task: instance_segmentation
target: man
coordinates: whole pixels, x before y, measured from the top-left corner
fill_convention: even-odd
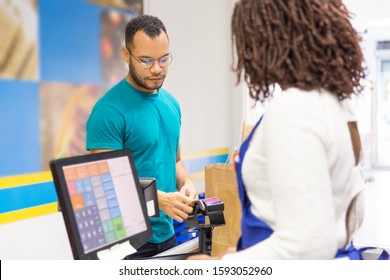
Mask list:
[[[153,234],[151,239],[134,254],[127,257],[128,259],[152,256],[175,246],[176,242],[173,228],[172,219],[182,222],[193,209],[193,201],[198,196],[194,184],[189,177],[180,157],[179,141],[181,121],[181,114],[178,102],[169,92],[161,88],[168,71],[168,66],[173,60],[172,55],[169,50],[169,41],[165,27],[158,18],[146,14],[132,19],[126,26],[125,43],[123,50],[123,56],[129,67],[129,71],[126,77],[106,93],[95,105],[87,123],[87,149],[93,153],[128,148],[132,150],[139,177],[152,177],[156,178],[160,211],[160,218],[151,218]]]

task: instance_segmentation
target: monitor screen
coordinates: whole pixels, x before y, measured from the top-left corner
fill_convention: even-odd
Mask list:
[[[74,259],[96,259],[99,251],[123,242],[129,241],[134,248],[138,248],[149,240],[151,236],[151,228],[146,209],[145,199],[139,181],[130,149],[60,159],[51,161],[50,165],[60,204],[72,249]]]

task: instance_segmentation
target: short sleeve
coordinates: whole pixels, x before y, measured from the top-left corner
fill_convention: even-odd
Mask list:
[[[123,140],[125,128],[125,123],[123,115],[119,111],[112,107],[108,105],[102,105],[94,108],[87,122],[86,127],[86,150],[95,149],[103,149],[118,150],[123,149]]]

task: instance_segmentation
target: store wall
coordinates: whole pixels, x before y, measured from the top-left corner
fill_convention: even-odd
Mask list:
[[[59,156],[67,156],[85,152],[83,137],[83,121],[97,98],[101,95],[121,76],[122,64],[111,63],[120,50],[115,44],[123,38],[111,29],[106,39],[103,31],[116,26],[115,30],[123,29],[123,22],[129,14],[124,11],[92,3],[86,0],[25,0],[32,5],[34,32],[27,31],[23,34],[31,34],[35,48],[26,48],[21,52],[14,52],[33,58],[33,75],[21,76],[18,70],[14,75],[2,72],[4,56],[0,53],[0,234],[3,240],[14,240],[21,228],[37,228],[36,222],[51,226],[45,233],[58,238],[48,242],[41,249],[42,255],[36,253],[33,244],[43,245],[39,241],[45,239],[45,235],[40,235],[40,239],[18,247],[24,254],[14,248],[2,246],[2,258],[47,258],[53,244],[61,244],[62,248],[53,251],[66,251],[66,255],[51,255],[55,259],[69,258],[69,251],[63,225],[50,223],[47,219],[58,215],[54,188],[50,172],[39,172],[48,169],[48,161]],[[230,18],[233,0],[145,0],[144,13],[156,15],[162,19],[168,29],[174,61],[170,67],[170,72],[164,86],[178,98],[182,108],[182,130],[181,147],[183,155],[199,153],[203,155],[197,163],[198,155],[185,159],[185,163],[193,161],[196,166],[191,171],[196,172],[203,170],[204,159],[226,161],[227,149],[238,145],[241,133],[242,111],[240,87],[235,87],[231,64]],[[123,15],[109,22],[110,16],[117,11]],[[6,6],[24,2],[12,0],[0,4]],[[218,150],[217,155],[209,156],[201,151]],[[19,23],[10,16],[9,20],[17,31]],[[202,190],[203,177],[199,175],[197,185]],[[1,37],[10,34],[0,32],[0,42],[10,38]],[[27,61],[18,63],[21,70]],[[39,235],[42,229],[37,229],[35,236]],[[5,12],[1,6],[0,17]],[[83,118],[74,118],[75,114]],[[32,25],[27,21],[26,26]]]
[[[171,43],[171,49],[174,56],[174,61],[170,67],[170,72],[165,85],[180,101],[182,108],[183,122],[181,144],[183,153],[225,147],[232,147],[237,144],[238,136],[240,132],[242,119],[241,114],[241,96],[234,85],[235,80],[231,70],[232,60],[232,55],[230,33],[230,23],[233,6],[233,0],[199,0],[195,1],[189,0],[148,0],[146,4],[146,12],[160,17],[166,25]]]
[[[19,2],[14,0],[1,3],[1,14],[7,14],[6,23],[18,30],[21,21],[28,27],[34,26],[33,30],[25,29],[24,33],[33,43],[33,48],[21,41],[16,43],[13,52],[21,57],[32,57],[31,62],[19,61],[20,69],[13,74],[9,74],[16,62],[7,60],[11,70],[3,73],[6,54],[0,52],[0,177],[26,174],[48,170],[49,159],[65,156],[72,156],[85,152],[85,132],[83,123],[95,101],[122,76],[124,65],[120,63],[116,68],[107,57],[114,51],[114,56],[120,53],[120,46],[112,45],[121,40],[112,29],[109,33],[112,44],[108,44],[103,35],[107,28],[123,29],[126,18],[135,14],[124,10],[96,4],[105,1],[69,0],[47,0]],[[170,38],[174,60],[170,67],[170,72],[164,86],[176,96],[181,104],[183,117],[181,146],[183,154],[215,149],[228,148],[237,145],[233,138],[239,134],[241,122],[240,94],[235,94],[234,82],[231,65],[230,19],[233,0],[194,1],[188,0],[144,0],[144,13],[156,15],[162,19],[167,27]],[[24,11],[27,3],[32,6],[32,21],[17,19],[17,15],[8,14],[7,9],[13,10],[18,3],[22,3],[18,11]],[[112,21],[119,24],[116,28],[107,20],[111,13],[118,12],[122,14],[121,20]],[[21,70],[34,62],[32,74],[23,76],[19,75]],[[0,35],[1,40],[11,42],[12,31]],[[83,118],[74,118],[77,114]]]
[[[104,75],[105,64],[105,58],[101,53],[101,42],[104,35],[103,26],[107,27],[112,26],[112,21],[107,20],[107,14],[117,12],[113,9],[82,0],[42,0],[38,1],[30,0],[21,1],[12,0],[0,2],[1,25],[5,28],[0,34],[1,45],[0,58],[0,176],[17,175],[48,170],[48,161],[57,157],[85,153],[85,133],[79,133],[84,127],[86,118],[92,105],[110,83]]]
[[[377,50],[377,44],[381,41],[390,41],[390,19],[388,11],[390,7],[390,2],[383,0],[374,0],[371,5],[366,5],[366,1],[362,0],[345,0],[344,2],[352,14],[352,23],[362,37],[362,42],[361,44],[368,76],[366,80],[366,87],[363,96],[357,99],[357,105],[359,121],[359,128],[361,135],[365,156],[365,161],[366,169],[389,169],[390,156],[388,157],[390,144],[389,138],[390,126],[388,121],[390,113],[389,109],[390,103],[385,90],[389,86],[384,86],[389,81],[383,80],[384,75],[381,72],[380,59],[390,60],[390,49],[385,49]]]

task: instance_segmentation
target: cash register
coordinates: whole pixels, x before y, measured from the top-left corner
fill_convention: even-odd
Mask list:
[[[119,259],[134,252],[151,238],[152,232],[149,217],[159,217],[159,211],[155,178],[138,178],[132,154],[129,149],[121,150],[58,159],[50,161],[50,166],[58,198],[58,202],[63,216],[74,259]],[[202,253],[210,254],[212,246],[212,229],[216,226],[221,226],[225,224],[223,213],[224,207],[223,202],[217,198],[209,198],[196,201],[192,213],[186,223],[187,227],[199,231],[199,238],[187,242],[152,258],[179,259],[185,259],[189,254]],[[198,218],[207,215],[207,222]]]

